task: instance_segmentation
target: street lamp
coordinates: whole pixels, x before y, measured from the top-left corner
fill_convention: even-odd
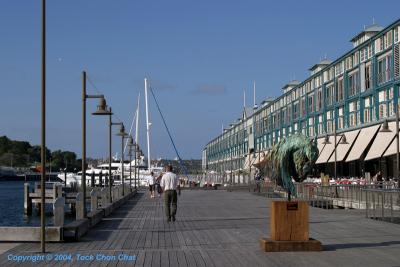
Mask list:
[[[81,182],[83,198],[84,203],[82,206],[83,209],[82,214],[84,219],[86,216],[86,100],[90,98],[99,98],[99,104],[97,107],[97,111],[92,114],[95,115],[110,115],[110,111],[107,110],[106,102],[103,95],[86,95],[86,73],[87,72],[83,71],[82,82],[82,130],[83,128],[82,135],[82,173]]]
[[[131,166],[132,160],[132,148],[137,146],[134,144],[132,136],[129,136],[128,138],[129,154],[129,174],[130,180],[129,182],[130,192],[132,192],[131,187],[132,184],[131,183],[132,177],[131,172],[132,164]],[[136,183],[136,170],[135,172],[135,183]],[[135,184],[135,188],[136,188],[136,184]],[[136,159],[135,162],[136,164]]]
[[[337,136],[341,136],[342,138],[338,145],[341,144],[348,144],[345,134],[337,134],[336,131],[336,125],[334,128],[334,178],[336,181],[337,177],[337,148],[336,150],[337,142]],[[329,136],[327,135],[326,134],[323,144],[331,144],[331,142],[329,140]]]
[[[399,158],[400,160],[399,149],[399,115],[398,108],[395,108],[396,122],[396,135],[395,133],[396,141],[396,169],[395,176],[397,179],[398,186],[400,189],[400,185],[399,172],[400,165]],[[389,128],[387,119],[385,120],[382,125],[380,132],[384,132],[382,133],[388,132],[392,132]]]
[[[122,193],[123,197],[125,195],[124,192],[124,138],[128,135],[125,131],[125,128],[123,123],[121,123],[120,128],[120,130],[116,135],[121,137],[121,175],[122,189]]]

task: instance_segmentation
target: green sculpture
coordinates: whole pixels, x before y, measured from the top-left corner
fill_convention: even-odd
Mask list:
[[[272,164],[272,168],[275,174],[275,177],[278,183],[283,186],[283,188],[287,190],[288,194],[288,200],[290,201],[290,195],[296,195],[296,191],[292,179],[297,182],[301,182],[305,180],[307,175],[312,169],[318,157],[319,153],[316,142],[316,140],[311,140],[305,136],[300,134],[296,134],[282,139],[278,143],[273,146],[272,150],[268,155],[269,159]]]

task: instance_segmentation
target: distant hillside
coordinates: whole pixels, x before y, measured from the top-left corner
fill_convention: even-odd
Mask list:
[[[197,159],[191,159],[189,160],[183,160],[183,162],[187,169],[189,174],[199,174],[203,171],[201,167],[202,161]],[[163,160],[152,160],[152,164],[154,165],[163,166],[172,165],[175,173],[184,173],[184,171],[181,167],[179,161],[175,160],[161,159]]]
[[[10,140],[7,136],[0,136],[0,166],[23,167],[38,166],[41,161],[41,147],[37,145],[32,146],[29,142],[25,141]],[[53,171],[59,171],[60,168],[65,169],[63,168],[67,167],[68,171],[80,170],[81,166],[81,160],[77,159],[75,152],[57,150],[53,152],[46,148],[46,154],[47,168],[50,168],[50,161],[51,163],[51,167]]]

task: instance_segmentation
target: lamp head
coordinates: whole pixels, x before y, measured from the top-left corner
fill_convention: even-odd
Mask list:
[[[134,144],[132,136],[129,136],[128,139],[128,146],[131,148],[135,146],[135,144]]]
[[[380,132],[392,132],[389,128],[388,123],[388,122],[389,121],[385,120],[382,125],[381,130],[380,128]]]
[[[327,134],[324,139],[323,144],[331,144],[330,140],[329,142],[329,137]]]
[[[91,114],[93,115],[112,115],[112,113],[107,107],[106,100],[104,98],[100,98],[99,100],[99,104],[96,111]]]
[[[346,137],[343,133],[342,138],[340,142],[340,144],[349,144],[347,141]]]
[[[125,128],[123,124],[122,124],[120,128],[120,131],[115,135],[123,137],[127,136],[127,133],[125,132]]]

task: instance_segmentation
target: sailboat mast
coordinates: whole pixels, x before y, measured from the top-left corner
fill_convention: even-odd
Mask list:
[[[137,102],[136,119],[136,126],[135,139],[135,143],[138,144],[139,140],[139,118],[140,102],[140,91],[139,93]]]
[[[146,118],[146,122],[147,140],[147,152],[148,160],[148,169],[151,170],[151,165],[150,148],[150,127],[148,109],[148,91],[147,78],[144,79],[145,85],[145,100]]]

